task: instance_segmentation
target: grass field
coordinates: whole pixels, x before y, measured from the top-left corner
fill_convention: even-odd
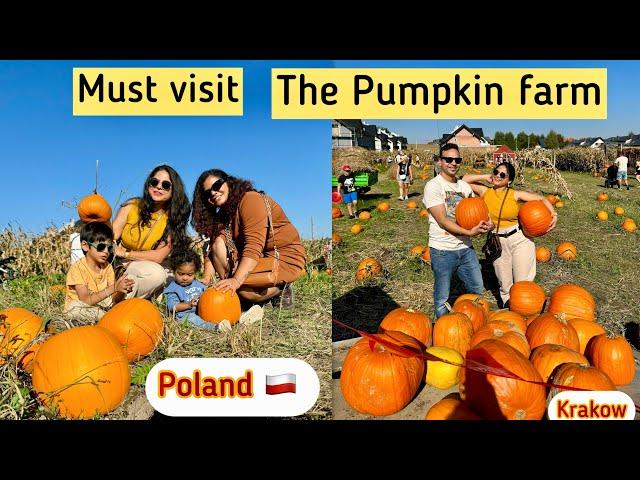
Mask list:
[[[307,273],[294,284],[295,303],[294,308],[287,310],[266,306],[263,320],[250,326],[237,326],[228,334],[219,334],[178,324],[163,313],[165,328],[162,342],[154,352],[139,362],[130,364],[132,375],[132,386],[124,403],[116,410],[105,417],[111,419],[133,419],[144,418],[144,413],[139,412],[140,399],[144,396],[144,385],[147,372],[163,358],[177,357],[290,357],[304,360],[314,368],[320,379],[320,395],[314,407],[299,419],[331,419],[331,385],[330,304],[331,278],[323,272],[318,273],[309,262]],[[51,293],[50,286],[64,282],[64,274],[58,273],[46,276],[32,275],[11,281],[7,290],[0,289],[0,309],[17,306],[26,308],[39,315],[48,322],[48,329],[58,332],[73,326],[63,320],[62,311],[64,300],[63,293]],[[31,377],[16,368],[15,361],[10,359],[0,367],[0,419],[17,419],[50,418],[51,414],[38,404],[31,390]],[[309,261],[322,258],[326,240],[304,242]]]
[[[375,332],[385,313],[399,306],[421,310],[433,316],[433,277],[430,265],[410,256],[412,246],[428,244],[428,219],[419,216],[425,182],[415,174],[426,173],[432,178],[432,169],[413,173],[415,181],[410,190],[410,199],[418,203],[417,210],[408,210],[406,201],[399,201],[397,185],[386,170],[386,166],[382,166],[377,184],[359,200],[358,209],[370,211],[372,216],[367,222],[349,219],[345,205],[339,205],[345,216],[333,221],[333,232],[342,236],[342,243],[333,250],[334,283],[333,290],[333,318],[369,332]],[[597,300],[596,318],[606,329],[619,333],[626,331],[628,335],[637,335],[637,325],[640,320],[640,304],[636,303],[638,267],[640,256],[640,238],[638,233],[627,233],[621,227],[624,217],[640,221],[640,188],[635,178],[629,178],[630,190],[606,189],[610,200],[598,203],[595,196],[603,190],[603,178],[595,178],[585,173],[561,172],[574,196],[570,200],[560,193],[565,205],[559,212],[559,220],[555,230],[535,240],[537,246],[546,246],[554,252],[551,261],[545,264],[538,263],[536,280],[549,295],[555,286],[573,281],[589,290]],[[364,257],[374,257],[383,265],[384,275],[377,280],[362,284],[355,281],[356,266]],[[528,168],[525,173],[525,184],[514,187],[545,194],[556,193],[550,185],[541,180],[533,180],[538,173]],[[564,261],[555,255],[555,248],[561,241],[571,241],[577,245],[578,257],[573,261]],[[492,265],[482,269],[486,288],[496,288]],[[354,337],[353,332],[334,326],[333,341]],[[374,208],[382,201],[390,203],[391,209],[383,214]],[[600,209],[609,213],[608,221],[597,221],[596,214]],[[481,236],[474,239],[474,247],[478,253],[486,237]],[[355,222],[363,226],[362,232],[356,235],[349,232]],[[624,216],[617,216],[612,212],[617,205],[625,209]],[[452,288],[452,298],[462,291],[459,283]],[[494,296],[488,290],[485,296],[496,306]],[[463,165],[461,175],[471,170]]]

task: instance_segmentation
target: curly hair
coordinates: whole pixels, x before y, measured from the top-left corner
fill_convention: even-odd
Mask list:
[[[143,193],[140,205],[140,225],[149,227],[151,224],[151,219],[154,203],[148,188],[150,179],[154,177],[157,172],[164,171],[169,175],[172,186],[172,195],[165,208],[168,213],[167,227],[166,227],[161,240],[166,241],[169,236],[171,237],[173,248],[182,249],[188,248],[191,241],[188,236],[186,230],[187,223],[191,212],[191,206],[188,198],[185,192],[185,187],[178,173],[171,167],[167,165],[161,165],[154,168],[145,180]]]
[[[198,234],[209,236],[212,239],[217,238],[234,217],[240,202],[245,193],[251,191],[256,191],[253,182],[232,176],[221,170],[217,169],[211,169],[202,173],[197,180],[193,195],[191,224]],[[229,192],[227,201],[219,208],[209,202],[204,191],[203,185],[205,181],[210,176],[214,176],[224,180],[228,186]]]
[[[197,272],[201,269],[202,264],[200,256],[192,249],[180,249],[178,250],[173,250],[169,260],[171,270],[175,272],[181,265],[193,263]]]

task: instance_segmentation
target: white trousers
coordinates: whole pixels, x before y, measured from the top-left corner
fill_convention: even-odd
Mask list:
[[[521,281],[533,281],[536,275],[536,263],[535,246],[534,242],[523,234],[522,229],[507,238],[499,237],[502,248],[502,254],[494,263],[494,269],[500,285],[500,293],[502,300],[506,303],[510,297],[509,292],[514,282]],[[507,233],[514,230],[516,226],[501,228],[498,233]]]

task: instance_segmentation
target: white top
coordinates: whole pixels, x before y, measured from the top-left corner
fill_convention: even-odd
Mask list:
[[[621,171],[627,171],[628,159],[629,158],[625,156],[621,156],[616,159],[614,163],[618,166],[618,170]]]
[[[423,201],[427,209],[439,205],[445,204],[446,214],[451,220],[455,222],[455,211],[458,204],[463,198],[468,198],[474,196],[471,188],[469,184],[459,179],[454,183],[447,182],[440,174],[432,179],[425,185]],[[472,247],[472,241],[469,236],[461,235],[454,235],[441,228],[431,214],[429,217],[429,247],[441,250],[446,250],[451,251]]]
[[[74,233],[70,235],[69,244],[70,242],[70,265],[84,258],[85,256],[81,246],[80,233]]]

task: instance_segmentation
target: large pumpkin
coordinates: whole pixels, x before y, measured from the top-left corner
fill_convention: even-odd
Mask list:
[[[546,298],[543,288],[534,282],[530,281],[518,281],[513,284],[510,290],[509,306],[510,310],[526,317],[540,313],[543,309]]]
[[[491,306],[488,300],[478,294],[468,293],[459,296],[454,303],[454,305],[459,302],[465,300],[470,300],[475,302],[482,307],[487,315],[489,315],[491,308]]]
[[[109,331],[97,326],[84,326],[70,329],[55,335],[46,340],[37,352],[34,362],[32,379],[33,387],[41,402],[47,407],[58,410],[59,414],[67,418],[92,418],[97,414],[105,414],[113,410],[124,400],[130,385],[130,374],[126,356],[117,339]]]
[[[447,396],[432,406],[427,413],[424,420],[481,420],[481,418],[470,409],[460,398],[459,393],[454,393]]]
[[[635,374],[635,365],[632,348],[623,336],[609,336],[604,334],[594,337],[591,341],[588,353],[590,357],[592,365],[606,373],[616,386],[627,385],[633,381]]]
[[[394,414],[404,408],[415,395],[424,375],[424,360],[418,356],[407,356],[397,352],[380,342],[364,337],[350,349],[343,363],[340,384],[344,399],[352,408],[359,412],[378,416]],[[376,334],[376,338],[396,346],[410,349],[418,354],[422,351],[419,342],[413,338],[400,332],[391,331],[384,334]]]
[[[558,286],[552,291],[548,308],[549,312],[558,314],[563,313],[568,320],[581,320],[594,321],[595,317],[595,301],[590,292],[576,284],[565,284]]]
[[[131,298],[114,305],[99,321],[97,325],[109,331],[117,338],[127,355],[128,361],[136,361],[152,352],[160,341],[162,337],[164,323],[159,311],[149,300],[138,298]]]
[[[94,193],[83,198],[79,203],[77,209],[78,214],[82,222],[86,223],[95,222],[106,222],[110,221],[112,213],[112,209],[106,200],[101,195]]]
[[[478,365],[483,365],[496,370],[491,373],[470,368],[464,369],[460,386],[460,394],[463,401],[468,404],[471,409],[478,412],[484,419],[538,420],[543,417],[546,409],[545,400],[545,388],[540,385],[498,375],[503,369],[525,380],[541,382],[541,377],[529,360],[511,346],[496,340],[485,340],[467,352],[466,359],[469,366]]]
[[[565,260],[573,260],[577,258],[577,248],[575,244],[571,242],[562,242],[557,246],[556,251],[559,257]]]
[[[381,333],[388,331],[400,331],[416,339],[425,347],[429,347],[432,342],[432,323],[430,318],[422,312],[411,309],[397,308],[388,313],[382,321],[379,327]]]
[[[557,315],[548,312],[538,316],[527,328],[526,336],[532,349],[545,344],[551,344],[562,345],[579,353],[580,345],[577,333],[562,314]]]
[[[487,314],[485,310],[478,301],[465,300],[454,303],[453,310],[455,312],[462,313],[468,316],[472,324],[474,332],[478,331],[486,322],[487,318]]]
[[[367,257],[360,262],[357,267],[356,274],[356,279],[360,281],[369,280],[375,278],[380,275],[382,271],[382,266],[375,258]]]
[[[549,379],[549,383],[561,386],[566,386],[597,391],[613,391],[617,389],[606,373],[594,367],[582,365],[575,363],[564,363],[558,367]],[[562,391],[570,391],[567,389],[563,389],[556,387],[552,387],[549,392],[549,400]]]
[[[569,324],[575,329],[578,335],[580,346],[580,353],[586,356],[586,349],[589,342],[593,337],[607,333],[602,326],[594,321],[569,319]]]
[[[508,310],[498,310],[493,312],[489,315],[488,322],[496,322],[494,321],[509,322],[514,324],[519,328],[520,333],[524,334],[526,333],[527,325],[525,319],[519,314],[515,312]]]
[[[198,302],[198,315],[204,320],[216,324],[226,319],[233,325],[239,321],[241,314],[241,309],[240,300],[237,294],[229,290],[224,292],[209,287],[201,296]]]
[[[26,353],[26,348],[32,341],[44,328],[44,320],[30,311],[20,307],[13,307],[0,311],[0,365],[5,361],[1,357]]]
[[[490,322],[477,331],[472,338],[470,347],[473,348],[484,340],[491,339],[503,342],[511,346],[522,354],[527,359],[530,354],[530,350],[528,342],[524,334],[519,332],[518,328],[515,324],[506,322]]]
[[[462,366],[464,359],[462,355],[457,351],[447,347],[438,347],[434,346],[426,349],[426,352],[434,356],[453,363],[448,363],[436,360],[426,360],[426,383],[440,389],[448,389],[459,383],[461,374]]]
[[[560,365],[566,363],[576,363],[587,366],[589,365],[588,360],[580,353],[560,345],[550,344],[544,344],[535,348],[531,354],[530,360],[533,365],[540,374],[544,381],[547,382],[553,371]]]
[[[455,216],[457,224],[466,229],[471,229],[476,226],[482,221],[489,219],[489,213],[488,208],[484,200],[478,197],[469,197],[461,200],[456,207]]]
[[[454,349],[464,356],[469,348],[473,332],[473,326],[467,314],[454,312],[453,313],[442,315],[436,322],[433,329],[433,345],[447,347]]]
[[[552,214],[543,202],[539,200],[529,201],[520,207],[518,216],[519,222],[523,229],[525,234],[531,237],[539,237],[546,234],[552,222],[553,218]]]

